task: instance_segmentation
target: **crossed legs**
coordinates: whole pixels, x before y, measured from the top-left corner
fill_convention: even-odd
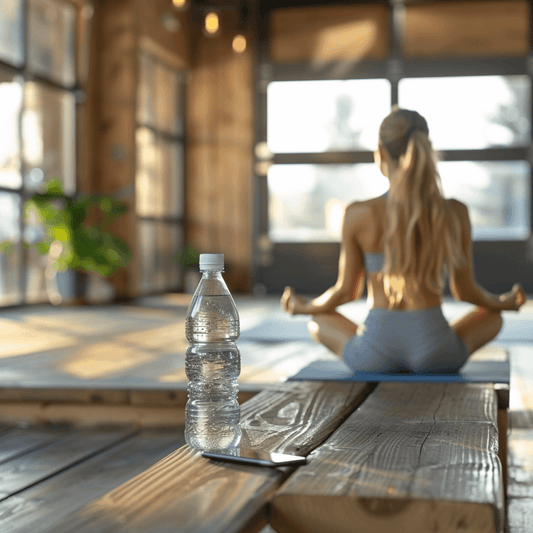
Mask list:
[[[465,343],[470,354],[494,339],[501,329],[503,322],[500,312],[492,311],[480,307],[476,307],[465,315],[451,322],[450,325]],[[313,315],[313,319],[307,325],[312,338],[317,342],[324,345],[338,356],[342,358],[342,352],[345,344],[357,331],[358,325],[337,312]]]
[[[335,354],[341,358],[345,343],[357,332],[358,325],[337,312],[328,313],[313,315],[313,319],[308,324],[308,328],[312,338],[317,342],[323,344]]]
[[[470,354],[477,350],[495,338],[501,329],[503,322],[501,312],[493,311],[480,307],[475,307],[474,309],[463,316],[451,322],[450,325],[465,343],[468,349]]]

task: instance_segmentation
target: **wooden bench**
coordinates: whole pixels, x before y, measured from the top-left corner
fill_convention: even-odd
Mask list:
[[[0,503],[0,530],[92,533],[131,532],[257,532],[269,521],[278,532],[326,532],[356,531],[480,531],[501,533],[504,521],[504,476],[498,455],[498,387],[490,383],[381,383],[377,386],[363,381],[292,381],[278,384],[256,395],[240,407],[244,446],[272,451],[309,455],[309,464],[300,468],[268,469],[246,467],[210,461],[184,446],[127,479],[128,457],[124,457],[121,466],[122,482],[112,490],[86,498],[82,474],[76,486],[76,462],[69,468],[68,487],[58,486],[60,475],[55,482],[55,492],[69,493],[69,513],[53,507],[67,500],[54,496],[50,489],[51,480],[17,492]],[[35,508],[34,518],[27,515],[22,529],[10,529],[10,518],[20,511],[21,501]],[[105,462],[98,467],[105,473]],[[26,491],[32,495],[24,500]]]
[[[70,462],[68,479],[66,487],[44,477],[35,487],[20,491],[20,487],[4,501],[0,501],[0,531],[18,531],[83,532],[178,531],[182,532],[257,531],[267,523],[267,506],[273,495],[293,470],[254,468],[211,462],[184,445],[145,470],[109,492],[86,503],[82,470]],[[370,387],[365,383],[294,383],[281,383],[258,394],[242,405],[241,412],[244,445],[261,449],[307,455],[329,437],[333,432],[361,403],[369,393]],[[20,518],[23,506],[33,511]],[[74,472],[76,468],[80,475],[79,482],[76,487]],[[70,506],[71,513],[65,515],[64,502]],[[122,461],[122,472],[128,464],[127,455]],[[54,502],[50,489],[52,484],[57,497]],[[105,473],[105,463],[100,463],[99,469]],[[13,522],[20,525],[21,529],[12,529]],[[79,503],[76,508],[75,496],[78,492]],[[26,490],[32,494],[25,500]]]
[[[326,442],[311,454],[309,464],[300,467],[273,498],[271,524],[279,532],[336,533],[354,531],[359,533],[420,532],[435,531],[481,533],[501,533],[504,526],[504,499],[502,470],[498,455],[497,397],[490,385],[382,383],[361,406]]]
[[[505,497],[507,494],[507,480],[508,432],[509,425],[508,418],[510,395],[510,371],[509,352],[504,349],[488,347],[472,355],[458,374],[396,374],[361,372],[354,372],[338,360],[318,360],[313,362],[293,376],[290,380],[303,381],[313,380],[326,381],[364,381],[372,383],[390,382],[411,384],[422,383],[455,383],[459,384],[478,383],[488,383],[494,386],[498,402],[498,409],[497,416],[499,444],[498,449],[498,455],[502,465]]]

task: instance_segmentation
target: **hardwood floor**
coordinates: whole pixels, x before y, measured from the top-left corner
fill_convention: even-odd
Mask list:
[[[0,310],[0,334],[2,339],[0,355],[0,412],[9,411],[12,423],[26,416],[38,418],[57,410],[59,419],[71,407],[81,421],[96,423],[101,421],[98,413],[104,404],[128,422],[152,421],[179,426],[183,419],[176,417],[176,408],[185,404],[187,379],[184,370],[184,354],[187,343],[184,333],[184,321],[191,296],[173,294],[140,299],[134,305],[82,307],[62,307],[40,306]],[[533,532],[533,303],[530,299],[519,313],[504,312],[504,328],[486,350],[508,350],[511,363],[511,383],[509,429],[508,533]],[[278,297],[255,298],[248,296],[235,296],[241,320],[241,336],[237,342],[241,352],[240,401],[245,400],[269,384],[287,379],[313,360],[336,357],[310,339],[306,326],[307,317],[289,317],[280,310]],[[364,302],[352,302],[339,310],[353,321],[362,322],[367,313]],[[469,305],[445,299],[443,311],[447,319],[451,319],[467,311]],[[32,438],[42,438],[41,434],[28,437],[28,446],[32,446]]]

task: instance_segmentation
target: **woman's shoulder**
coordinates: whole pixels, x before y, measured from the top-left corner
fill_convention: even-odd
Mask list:
[[[370,198],[366,200],[356,201],[350,203],[346,205],[346,210],[359,213],[368,213],[377,207],[382,207],[386,205],[386,200],[387,194],[377,197]]]
[[[344,216],[345,216],[345,220],[357,221],[361,221],[371,216],[373,211],[372,206],[372,200],[366,200],[364,201],[355,201],[351,203],[346,205]]]
[[[365,233],[372,232],[377,221],[382,219],[382,213],[385,207],[384,205],[385,199],[381,197],[360,201],[356,201],[346,205],[344,216],[344,222],[345,228],[349,227],[355,232],[363,231]]]

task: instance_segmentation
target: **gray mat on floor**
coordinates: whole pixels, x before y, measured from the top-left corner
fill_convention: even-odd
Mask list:
[[[241,331],[241,339],[246,340],[260,342],[275,342],[311,340],[307,327],[308,320],[295,320],[289,317],[280,319],[274,318],[267,318],[260,323],[248,329]],[[494,340],[498,342],[509,342],[514,343],[529,342],[533,342],[533,319],[525,316],[505,314],[503,327],[498,336]]]
[[[293,321],[289,318],[285,319],[271,319],[269,318],[262,321],[258,324],[250,328],[241,331],[240,340],[254,341],[259,342],[278,342],[301,341],[312,341],[307,326],[308,320],[304,321]]]

